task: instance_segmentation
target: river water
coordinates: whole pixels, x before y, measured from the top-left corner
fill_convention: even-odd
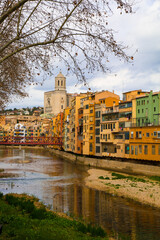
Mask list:
[[[99,191],[87,188],[84,184],[84,179],[87,175],[87,167],[71,164],[56,156],[52,157],[46,151],[38,149],[11,149],[0,149],[0,168],[4,169],[9,173],[14,174],[14,177],[6,178],[0,178],[0,192],[7,193],[25,193],[36,196],[46,205],[55,211],[59,212],[63,212],[72,216],[76,216],[84,219],[88,222],[97,224],[103,227],[108,233],[112,233],[115,239],[136,240],[160,240],[160,210],[159,210],[144,206],[140,204]]]

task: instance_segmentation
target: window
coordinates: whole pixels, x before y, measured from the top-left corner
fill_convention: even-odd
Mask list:
[[[144,109],[142,109],[142,113],[144,113]]]
[[[98,118],[100,118],[100,111],[96,111],[95,117]]]
[[[156,107],[154,107],[154,112],[156,112]]]
[[[61,80],[61,86],[63,86],[63,80]]]
[[[152,145],[152,155],[155,155],[155,145]]]
[[[157,137],[160,138],[160,131],[157,132]]]
[[[131,155],[135,154],[134,153],[134,147],[135,146],[131,145]]]
[[[88,109],[89,107],[89,105],[87,105],[86,104],[85,109]]]
[[[129,132],[125,132],[125,139],[129,139]]]
[[[61,105],[61,109],[63,109],[63,105]]]
[[[92,152],[92,143],[90,143],[90,152]]]
[[[110,134],[108,134],[108,139],[110,139]]]
[[[139,154],[142,154],[142,145],[139,145]]]
[[[149,137],[149,133],[146,133],[146,137]]]
[[[147,155],[148,153],[148,145],[144,145],[144,154]]]
[[[138,146],[135,146],[135,155],[138,155]]]
[[[103,131],[104,127],[104,125],[101,125],[101,131]]]
[[[96,143],[100,143],[100,137],[96,137]]]
[[[90,109],[90,113],[93,113],[93,109]]]
[[[142,138],[142,133],[143,132],[139,131],[139,138]]]
[[[160,156],[160,143],[158,146],[158,153]]]
[[[90,140],[94,139],[93,138],[93,135],[90,135]]]
[[[100,146],[96,146],[96,153],[100,153]]]
[[[133,138],[133,132],[131,132],[131,138]]]
[[[138,113],[140,113],[140,109],[138,109]]]
[[[125,144],[125,154],[129,154],[129,144]]]
[[[138,138],[138,134],[139,135],[137,131],[136,133],[136,138]]]
[[[98,128],[96,129],[95,130],[95,135],[99,135],[100,133],[100,129]]]
[[[58,81],[58,87],[59,85],[59,79]]]
[[[93,128],[94,127],[90,126],[90,130],[93,130]]]
[[[155,99],[153,99],[153,103],[155,103]]]
[[[105,145],[103,149],[103,152],[107,152],[107,146]]]
[[[96,120],[95,122],[95,126],[100,126],[100,120]]]
[[[154,137],[156,137],[157,136],[157,132],[155,130],[154,132]]]

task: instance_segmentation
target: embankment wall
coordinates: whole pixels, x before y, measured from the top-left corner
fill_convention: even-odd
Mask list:
[[[126,162],[119,161],[113,160],[103,159],[91,158],[83,156],[79,156],[71,153],[66,152],[48,148],[48,150],[52,155],[52,153],[65,159],[68,161],[72,162],[72,163],[84,165],[92,167],[99,168],[107,170],[121,172],[131,174],[143,175],[150,176],[160,176],[160,167],[158,166],[154,166],[150,165]]]

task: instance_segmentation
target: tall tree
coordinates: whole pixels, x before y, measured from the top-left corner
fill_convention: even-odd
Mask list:
[[[109,54],[112,53],[118,57],[128,61],[133,58],[127,55],[124,46],[116,42],[114,38],[113,30],[108,28],[108,17],[110,13],[115,5],[121,12],[132,13],[132,8],[130,0],[41,0],[1,0],[0,3],[0,105],[2,106],[10,100],[13,95],[20,96],[25,96],[25,86],[34,81],[34,74],[39,74],[40,69],[46,72],[49,72],[49,63],[58,59],[64,63],[69,71],[76,75],[78,80],[85,82],[85,72],[88,71],[90,73],[96,70],[108,71],[107,63],[109,60]]]

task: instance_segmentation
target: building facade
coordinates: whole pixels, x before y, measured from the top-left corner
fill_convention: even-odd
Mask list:
[[[66,89],[66,79],[62,73],[60,72],[55,79],[55,90],[53,91],[49,91],[44,93],[44,114],[50,114],[55,115],[59,113],[64,111],[64,109],[70,106],[70,103],[72,98],[72,94],[67,94]]]

